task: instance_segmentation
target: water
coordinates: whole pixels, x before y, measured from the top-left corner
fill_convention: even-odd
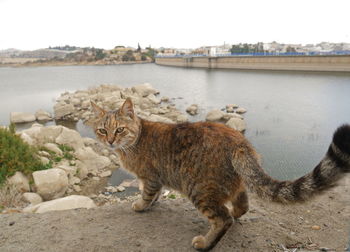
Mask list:
[[[138,65],[90,66],[33,67],[17,68],[0,68],[0,124],[8,124],[10,111],[34,112],[41,108],[52,112],[54,101],[62,92],[83,89],[105,83],[110,84],[117,84],[125,87],[146,82],[150,83],[161,91],[161,95],[179,98],[174,101],[182,111],[193,102],[200,105],[200,114],[191,120],[203,120],[206,113],[211,109],[223,108],[226,104],[235,103],[249,110],[245,115],[248,128],[245,134],[262,156],[265,170],[275,178],[284,179],[293,179],[304,174],[312,169],[321,159],[326,151],[331,140],[332,134],[336,127],[343,123],[350,122],[350,74],[340,73],[316,73],[292,72],[191,69],[160,66],[153,64],[142,64]],[[76,126],[83,136],[93,136],[92,131],[80,122]]]

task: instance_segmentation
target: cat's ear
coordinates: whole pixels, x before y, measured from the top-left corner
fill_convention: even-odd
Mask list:
[[[94,112],[97,117],[101,117],[105,115],[106,113],[106,111],[93,102],[91,100],[91,105]]]
[[[132,120],[134,117],[134,106],[130,97],[126,98],[126,99],[124,103],[121,107],[120,112],[122,115],[130,117]]]

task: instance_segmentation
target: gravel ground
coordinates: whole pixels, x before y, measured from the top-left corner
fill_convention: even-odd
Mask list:
[[[81,209],[40,214],[0,214],[0,252],[63,251],[97,251],[195,251],[191,247],[191,241],[193,237],[208,230],[208,224],[187,200],[182,198],[172,199],[162,198],[150,211],[143,213],[136,213],[132,211],[130,202],[118,203],[89,210]],[[293,251],[298,247],[297,251],[318,251],[326,248],[338,251],[345,251],[348,243],[349,233],[350,202],[349,183],[343,183],[343,185],[303,205],[283,206],[262,201],[250,194],[250,211],[231,227],[212,251]]]

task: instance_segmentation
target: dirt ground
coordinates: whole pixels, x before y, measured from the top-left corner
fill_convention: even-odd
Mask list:
[[[194,236],[205,233],[208,229],[208,225],[188,200],[183,198],[169,199],[162,198],[150,211],[143,213],[136,213],[131,210],[131,202],[117,203],[88,210],[81,209],[40,214],[0,214],[0,252],[62,251],[68,252],[84,251],[88,252],[107,251],[194,251],[191,247],[191,241]],[[283,206],[269,203],[259,199],[254,195],[250,195],[250,211],[231,227],[222,239],[212,251],[336,251],[345,251],[349,242],[350,198],[348,179],[344,184],[303,205]]]

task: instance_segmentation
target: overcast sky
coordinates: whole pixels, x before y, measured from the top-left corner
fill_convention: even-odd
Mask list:
[[[136,48],[138,41],[142,47],[150,46],[159,47],[195,48],[203,45],[219,45],[225,43],[233,43],[246,42],[251,43],[276,41],[282,43],[318,43],[323,41],[336,42],[350,42],[350,0],[239,0],[217,0],[213,1],[181,0],[172,1],[156,0],[0,0],[0,49],[14,48],[21,49],[35,49],[67,44],[84,47],[89,46],[110,49],[117,45],[128,45]]]

